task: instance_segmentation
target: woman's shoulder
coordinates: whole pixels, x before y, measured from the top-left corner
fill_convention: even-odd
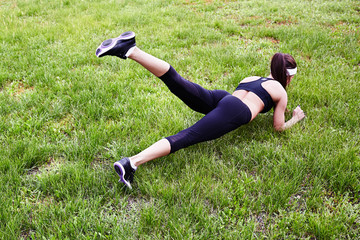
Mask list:
[[[287,98],[287,93],[286,91],[280,83],[281,82],[279,82],[275,80],[271,80],[263,83],[262,84],[263,88],[269,93],[274,101],[275,102],[276,102],[282,98]]]
[[[255,81],[261,79],[271,82],[275,84],[279,84],[282,85],[279,82],[272,78],[268,77],[252,76],[248,77],[247,77],[243,79],[240,83],[243,83]]]
[[[249,76],[251,77],[247,77],[243,79],[240,83],[244,83],[254,81],[259,79],[262,77],[256,76]]]

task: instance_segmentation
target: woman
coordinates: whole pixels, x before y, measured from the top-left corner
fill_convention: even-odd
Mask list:
[[[126,157],[114,163],[114,167],[121,180],[130,188],[136,168],[146,162],[173,153],[178,150],[200,142],[215,139],[251,121],[260,113],[264,113],[274,107],[273,124],[276,131],[282,131],[289,128],[304,118],[304,113],[299,106],[293,111],[293,117],[285,123],[285,113],[287,102],[286,86],[290,83],[296,73],[297,66],[293,57],[287,54],[277,53],[273,56],[271,63],[271,73],[267,78],[249,77],[242,80],[232,95],[224,90],[208,90],[181,77],[169,63],[150,55],[136,47],[134,32],[125,32],[118,37],[104,41],[95,52],[99,58],[107,55],[119,57],[123,59],[129,58],[137,62],[163,81],[172,93],[179,97],[185,104],[195,111],[205,114],[205,116],[192,126],[172,136],[160,140],[138,154],[131,157]]]

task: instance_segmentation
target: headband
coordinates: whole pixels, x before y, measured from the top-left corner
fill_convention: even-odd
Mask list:
[[[287,72],[289,76],[292,76],[296,74],[297,72],[297,68],[296,67],[294,68],[287,68]]]

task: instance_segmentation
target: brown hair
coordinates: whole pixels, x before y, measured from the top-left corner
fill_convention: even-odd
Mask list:
[[[293,68],[297,67],[296,61],[294,59],[291,55],[287,54],[279,53],[275,53],[271,61],[271,74],[275,80],[276,80],[281,83],[281,84],[286,90],[287,83],[287,79],[288,75],[287,72],[287,68]]]

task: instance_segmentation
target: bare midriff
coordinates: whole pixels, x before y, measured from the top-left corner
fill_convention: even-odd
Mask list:
[[[252,115],[251,120],[251,121],[261,112],[264,107],[264,103],[262,101],[257,95],[252,92],[244,90],[235,90],[232,95],[238,98],[246,105],[247,105],[250,110]]]

